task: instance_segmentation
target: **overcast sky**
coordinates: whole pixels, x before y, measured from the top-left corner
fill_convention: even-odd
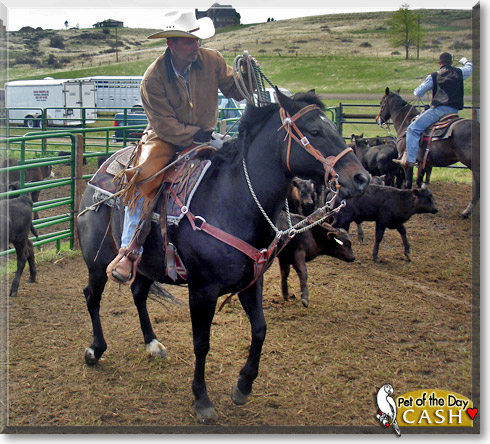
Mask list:
[[[24,26],[40,27],[44,29],[62,29],[66,20],[71,28],[77,25],[81,28],[90,28],[95,23],[109,18],[123,21],[126,27],[160,28],[161,17],[166,10],[176,9],[175,5],[169,8],[162,5],[171,3],[160,0],[86,0],[80,1],[56,0],[0,0],[6,8],[8,17],[3,19],[8,25],[8,30],[15,31]],[[362,12],[380,10],[396,10],[403,4],[408,3],[411,9],[426,8],[437,9],[442,8],[470,9],[478,2],[474,0],[398,0],[372,0],[368,1],[352,0],[336,1],[298,0],[221,0],[221,4],[232,5],[240,14],[242,24],[265,22],[270,16],[277,20],[305,16],[357,11]],[[180,0],[178,8],[196,8],[204,11],[216,1],[211,0],[201,1]]]

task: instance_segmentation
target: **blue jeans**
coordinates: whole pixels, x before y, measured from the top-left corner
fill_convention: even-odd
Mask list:
[[[424,112],[412,123],[408,126],[406,139],[407,157],[407,162],[416,162],[420,138],[425,129],[440,119],[444,115],[458,112],[458,109],[447,106],[439,106],[435,108],[430,108]]]
[[[141,213],[143,201],[145,200],[141,196],[137,201],[135,210],[132,215],[131,212],[126,206],[124,209],[124,219],[123,230],[121,238],[121,248],[126,248],[129,244],[133,235],[135,232],[141,217]],[[141,254],[143,249],[141,246],[140,252]]]

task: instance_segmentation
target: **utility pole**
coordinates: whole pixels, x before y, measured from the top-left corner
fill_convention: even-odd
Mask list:
[[[117,31],[118,27],[116,25],[115,29],[116,41],[116,63],[118,63],[118,38]]]
[[[419,60],[420,41],[420,14],[418,14],[417,17],[417,60]]]

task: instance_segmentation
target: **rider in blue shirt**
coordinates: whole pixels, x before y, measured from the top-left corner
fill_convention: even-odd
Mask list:
[[[439,58],[440,70],[428,75],[424,81],[414,91],[414,95],[422,98],[424,94],[432,89],[432,98],[431,107],[420,115],[416,120],[407,127],[406,144],[407,149],[401,159],[395,159],[394,162],[411,167],[415,166],[419,145],[419,140],[424,130],[447,114],[457,113],[459,109],[463,109],[464,90],[463,81],[471,75],[473,67],[471,62],[464,57],[458,62],[464,65],[459,68],[452,67],[452,56],[448,53],[442,53]]]

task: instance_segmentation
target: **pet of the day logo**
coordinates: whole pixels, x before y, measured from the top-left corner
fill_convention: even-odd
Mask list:
[[[377,394],[377,401],[378,409],[377,418],[383,426],[388,427],[392,425],[397,436],[402,436],[397,422],[397,406],[395,400],[389,395],[392,395],[394,391],[391,384],[384,384],[379,390]]]
[[[471,400],[460,394],[444,390],[418,390],[401,395],[396,398],[397,414],[397,419],[400,426],[409,427],[473,427],[473,421],[478,412],[478,408],[474,408]]]
[[[377,401],[378,409],[376,417],[385,428],[392,426],[397,436],[401,436],[400,427],[473,427],[473,422],[479,410],[474,407],[472,401],[464,396],[454,392],[434,389],[428,390],[419,390],[406,393],[395,398],[392,397],[394,390],[392,384],[385,384],[377,391]]]

